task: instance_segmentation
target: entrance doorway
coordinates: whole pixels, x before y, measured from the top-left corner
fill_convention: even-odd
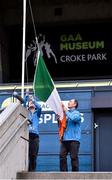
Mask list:
[[[95,145],[94,143],[95,151],[95,171],[112,171],[112,109],[105,109],[99,110],[99,109],[94,112],[95,118],[94,131],[95,139],[94,138]]]

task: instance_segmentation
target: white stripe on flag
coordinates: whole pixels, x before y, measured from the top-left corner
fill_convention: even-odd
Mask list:
[[[54,112],[60,116],[60,120],[64,119],[63,118],[63,110],[61,104],[61,100],[57,91],[55,87],[52,92],[46,102],[47,105],[48,103],[48,106],[52,108]]]

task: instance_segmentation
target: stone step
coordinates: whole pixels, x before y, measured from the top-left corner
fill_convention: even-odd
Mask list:
[[[51,180],[58,179],[76,179],[74,180],[81,179],[96,179],[94,180],[101,179],[110,179],[112,180],[112,172],[18,172],[17,175],[17,179],[53,179]]]

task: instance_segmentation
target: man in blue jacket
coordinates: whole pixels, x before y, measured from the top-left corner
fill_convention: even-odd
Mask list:
[[[65,129],[63,137],[60,148],[60,171],[68,171],[67,162],[67,156],[69,152],[70,154],[71,161],[72,171],[79,171],[79,165],[78,154],[80,145],[81,129],[81,116],[80,112],[76,110],[78,106],[78,101],[75,99],[73,99],[68,102],[68,108],[66,108],[63,104],[63,109],[66,115],[66,129]]]
[[[36,161],[38,153],[39,147],[39,120],[41,113],[41,107],[33,97],[32,95],[26,95],[25,100],[24,106],[25,105],[28,109],[29,111],[29,115],[28,119],[30,120],[29,129],[29,171],[35,171],[36,167]]]

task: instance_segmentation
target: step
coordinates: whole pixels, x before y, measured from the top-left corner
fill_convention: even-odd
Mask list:
[[[18,172],[17,175],[17,179],[61,179],[59,180],[64,179],[76,179],[74,180],[79,179],[103,179],[107,180],[105,179],[110,179],[112,180],[112,172]]]

